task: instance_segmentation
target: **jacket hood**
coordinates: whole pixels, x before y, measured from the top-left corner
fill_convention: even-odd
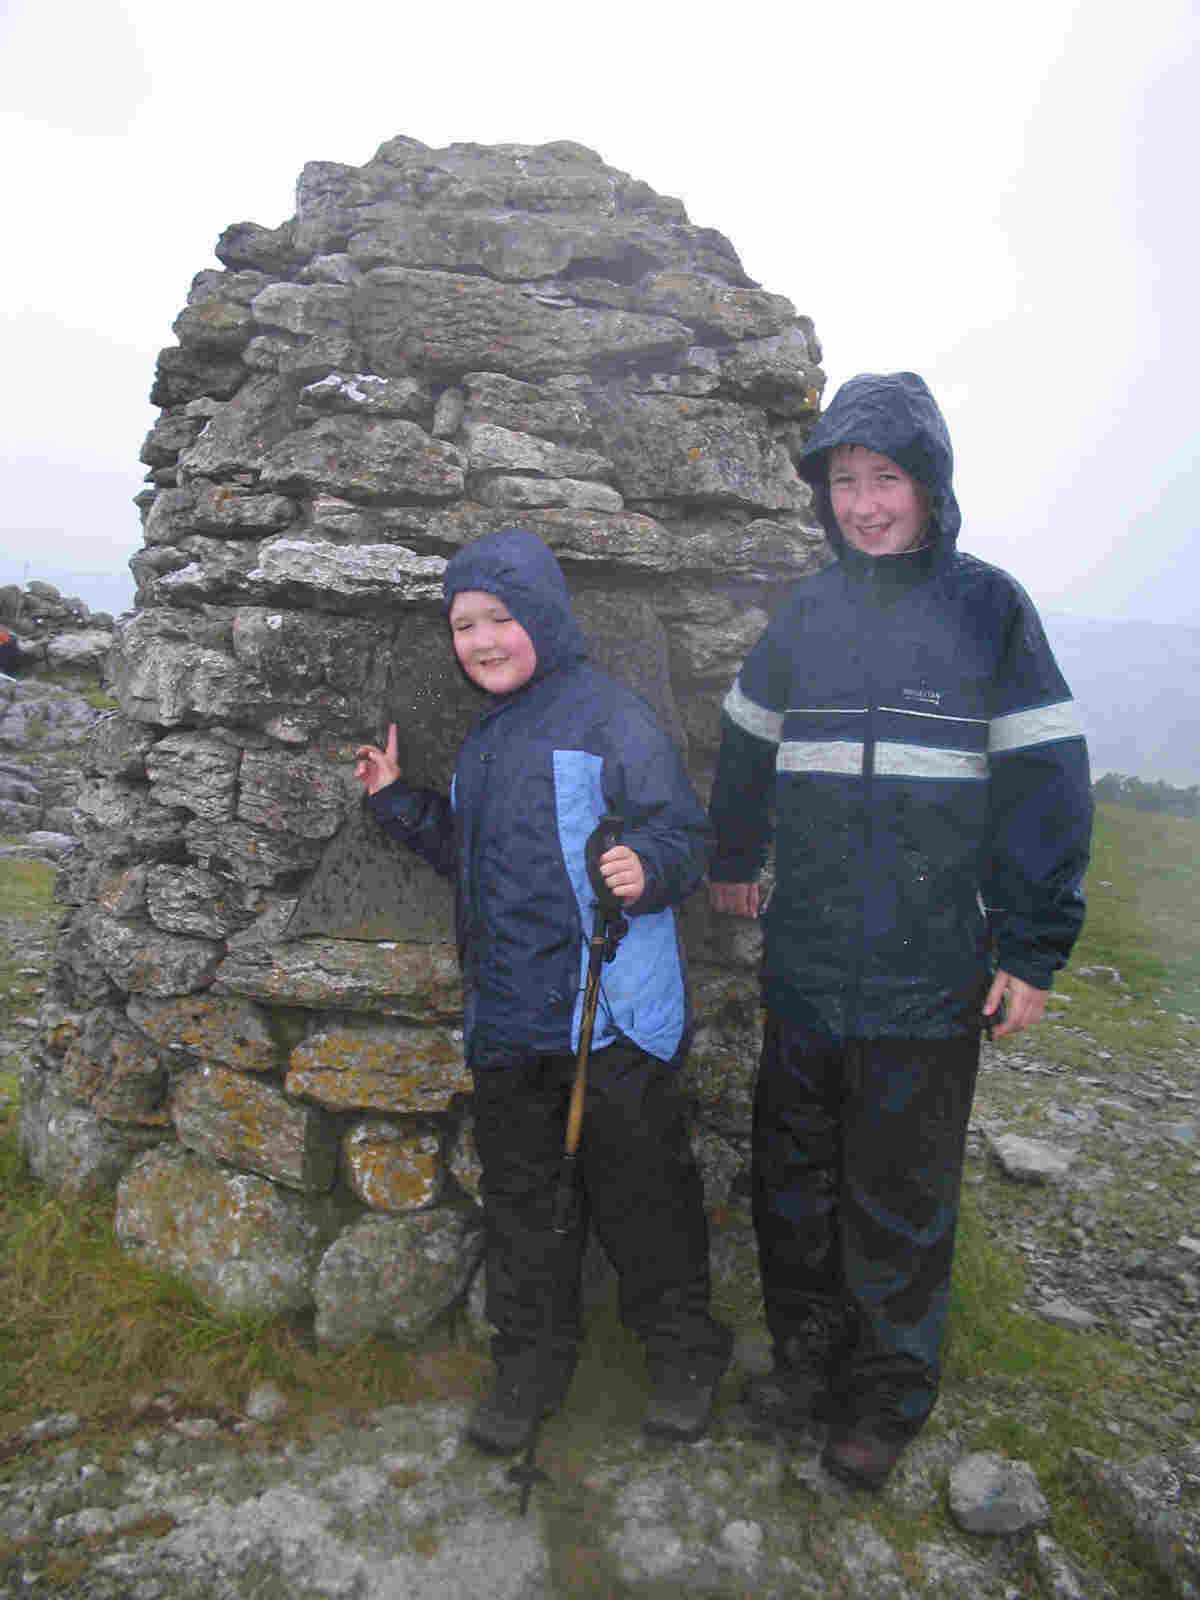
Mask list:
[[[548,546],[535,534],[518,528],[485,535],[462,548],[448,564],[444,577],[444,604],[447,614],[456,594],[465,591],[479,591],[494,595],[504,603],[532,640],[537,660],[531,683],[586,657],[586,647],[571,607],[567,586],[560,565]]]
[[[843,383],[816,425],[796,463],[798,473],[813,487],[815,506],[832,547],[840,558],[849,550],[834,518],[828,490],[827,461],[829,450],[842,445],[861,445],[889,457],[930,493],[933,509],[933,542],[943,554],[952,551],[961,525],[961,513],[952,488],[953,452],[947,425],[927,385],[916,373],[904,372],[886,375],[862,374]]]

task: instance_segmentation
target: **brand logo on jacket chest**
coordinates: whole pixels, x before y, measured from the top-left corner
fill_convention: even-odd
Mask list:
[[[942,692],[923,685],[919,688],[905,687],[900,691],[903,698],[928,706],[939,706],[942,699]]]

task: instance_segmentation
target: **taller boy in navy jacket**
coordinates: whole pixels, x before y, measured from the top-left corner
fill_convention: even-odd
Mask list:
[[[1029,598],[1009,575],[954,549],[960,524],[948,431],[930,392],[917,375],[860,376],[843,385],[812,433],[800,462],[837,561],[799,584],[751,653],[723,706],[721,750],[710,810],[719,841],[710,876],[715,910],[754,916],[774,811],[776,889],[764,916],[763,998],[768,1015],[755,1106],[753,1179],[756,1231],[776,1371],[747,1387],[751,1408],[784,1423],[832,1419],[824,1464],[848,1480],[878,1488],[935,1404],[965,1141],[985,1012],[999,1037],[1035,1022],[1081,927],[1091,811],[1087,756],[1072,701]]]

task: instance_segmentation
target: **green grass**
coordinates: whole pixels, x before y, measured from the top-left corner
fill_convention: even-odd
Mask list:
[[[1114,806],[1098,806],[1093,855],[1086,882],[1088,912],[1084,931],[1072,959],[1071,968],[1103,965],[1116,967],[1135,999],[1170,993],[1171,1009],[1200,1015],[1200,940],[1197,936],[1197,908],[1200,904],[1200,831],[1194,821],[1136,812]]]
[[[55,869],[42,862],[0,859],[0,968],[0,1030],[11,1027],[17,1017],[36,1015],[43,977],[31,970],[35,965],[29,947],[31,938],[48,942],[51,938],[57,914],[53,899]]]

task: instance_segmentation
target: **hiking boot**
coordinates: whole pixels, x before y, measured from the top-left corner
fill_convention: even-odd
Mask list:
[[[504,1455],[513,1453],[528,1444],[538,1395],[543,1392],[543,1385],[537,1381],[535,1363],[531,1358],[507,1359],[500,1367],[490,1391],[475,1407],[466,1425],[465,1435],[476,1446],[489,1454]],[[541,1403],[538,1421],[558,1411],[565,1397],[570,1378],[557,1371],[551,1375]]]
[[[912,1436],[887,1429],[887,1424],[879,1419],[867,1418],[862,1420],[832,1425],[821,1458],[821,1464],[831,1475],[850,1486],[876,1492],[882,1490]]]
[[[837,1409],[831,1383],[832,1349],[825,1327],[812,1327],[808,1333],[790,1337],[775,1347],[772,1370],[769,1374],[748,1377],[743,1385],[742,1398],[756,1423],[787,1431],[806,1432],[814,1421],[831,1420]]]
[[[651,1371],[650,1391],[642,1425],[643,1431],[649,1438],[665,1442],[695,1442],[709,1430],[721,1373],[712,1374],[692,1369],[663,1367]]]

